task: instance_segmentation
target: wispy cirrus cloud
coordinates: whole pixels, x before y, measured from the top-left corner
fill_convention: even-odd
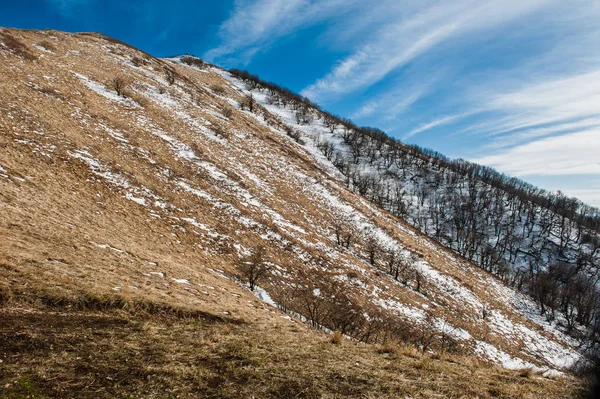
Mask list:
[[[326,97],[349,93],[372,85],[383,79],[391,72],[403,66],[412,60],[451,39],[479,30],[490,30],[528,14],[553,0],[535,0],[526,2],[510,0],[478,1],[460,0],[452,2],[409,2],[403,9],[388,12],[389,20],[371,34],[365,42],[351,54],[340,62],[326,75],[304,89],[303,94],[317,100]],[[368,13],[357,18],[369,18]]]
[[[433,83],[434,79],[429,80],[431,81],[420,85],[408,84],[410,85],[400,85],[393,90],[389,91],[377,96],[373,99],[362,104],[359,109],[353,112],[350,117],[353,119],[360,119],[374,115],[378,115],[382,122],[393,120],[399,116],[409,111],[412,105],[418,101],[429,92]]]
[[[489,120],[485,123],[471,127],[467,130],[475,131],[479,134],[488,134],[494,136],[498,136],[524,129],[556,123],[563,123],[566,131],[576,125],[567,122],[573,122],[596,116],[600,118],[600,64],[599,69],[570,76],[555,78],[547,76],[537,79],[541,81],[511,91],[501,92],[494,92],[484,89],[474,97],[473,101],[483,105],[488,111],[498,111],[504,113],[504,117]],[[549,133],[560,131],[560,124],[553,127],[536,131],[541,134],[545,131]]]
[[[311,26],[332,17],[339,17],[352,10],[360,1],[352,0],[311,1],[307,0],[260,0],[256,1],[236,0],[231,16],[219,26],[218,35],[221,41],[220,45],[206,52],[203,57],[212,62],[218,61],[225,62],[232,58],[241,63],[247,62],[258,52],[266,49],[279,39],[294,32],[299,29]]]
[[[520,176],[535,175],[565,175],[600,174],[600,159],[598,155],[600,148],[600,129],[596,128],[554,137],[545,138],[511,148],[501,153],[480,158],[475,160],[476,162],[492,166],[507,173]]]
[[[403,135],[403,140],[407,140],[417,135],[418,134],[431,129],[435,127],[447,124],[461,119],[472,115],[479,111],[473,111],[469,112],[461,113],[459,114],[446,116],[435,119],[412,130],[404,136]]]

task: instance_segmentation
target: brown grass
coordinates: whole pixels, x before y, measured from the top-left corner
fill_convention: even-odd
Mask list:
[[[398,352],[397,357],[389,358],[371,346],[349,344],[342,347],[297,330],[293,324],[279,331],[218,322],[208,323],[203,319],[181,319],[111,310],[97,311],[47,307],[25,307],[21,305],[0,311],[0,357],[3,369],[0,379],[3,398],[33,397],[38,398],[74,397],[83,398],[166,397],[189,398],[231,398],[250,397],[273,398],[295,397],[302,398],[338,397],[359,398],[409,397],[418,398],[460,398],[464,397],[495,398],[569,398],[580,393],[580,386],[571,379],[555,381],[532,378],[523,379],[519,373],[493,368],[479,368],[426,357],[414,359]]]
[[[38,59],[29,49],[25,44],[8,32],[2,31],[0,34],[0,41],[4,47],[14,54],[28,61],[32,61]]]
[[[282,268],[282,276],[272,275],[263,288],[286,290],[302,273],[316,276],[315,271],[334,270],[321,278],[324,285],[347,273],[353,278],[343,289],[361,313],[371,301],[359,284],[382,288],[382,299],[392,298],[417,309],[429,301],[363,263],[361,242],[352,243],[351,251],[337,250],[327,234],[336,215],[311,193],[313,183],[321,185],[407,246],[425,254],[431,266],[472,286],[477,296],[491,302],[488,286],[478,269],[452,261],[441,249],[432,252],[423,236],[405,234],[403,222],[382,212],[377,215],[362,200],[326,176],[308,153],[280,132],[266,128],[205,88],[220,84],[234,98],[229,84],[217,75],[145,56],[131,47],[107,43],[125,57],[119,60],[105,52],[106,41],[101,35],[76,35],[54,32],[66,57],[42,56],[34,63],[23,63],[14,52],[1,51],[0,90],[1,164],[10,176],[0,180],[0,286],[9,287],[0,321],[2,382],[10,384],[16,395],[63,397],[71,395],[109,397],[203,397],[345,397],[493,397],[492,391],[503,397],[568,397],[580,390],[582,382],[571,378],[558,382],[497,369],[475,359],[441,354],[436,359],[410,345],[398,345],[389,353],[347,339],[343,345],[330,345],[328,336],[287,319],[230,279],[241,246],[248,249],[266,243],[271,260]],[[157,83],[137,68],[122,67],[122,59],[144,57],[160,78],[166,64],[177,76],[177,86],[167,89],[172,99],[193,93],[201,108],[187,101],[185,111],[192,118],[224,126],[231,134],[226,141],[211,140],[196,126],[181,119],[169,108],[158,104],[139,88]],[[136,189],[146,188],[172,206],[165,210],[140,205],[124,198],[125,192],[93,173],[87,165],[68,154],[84,149],[114,173],[119,171]],[[117,73],[135,79],[131,95],[143,108],[126,107],[89,90],[70,71],[83,74],[98,83],[108,82]],[[428,290],[439,306],[435,315],[456,315],[450,321],[480,339],[480,325],[463,306],[430,284]],[[176,155],[166,142],[151,133],[160,130],[193,148],[195,153],[227,174],[229,183],[218,182],[203,168]],[[227,190],[234,183],[307,233],[300,240],[267,214]],[[26,47],[47,39],[47,34],[31,31],[6,30]],[[505,352],[522,357],[517,344],[501,336],[498,343]],[[217,201],[208,201],[180,188],[179,181],[210,194]],[[279,129],[282,124],[261,106],[254,110]],[[516,321],[527,323],[501,302],[493,304]],[[106,133],[106,127],[124,134],[130,144],[118,141]],[[261,224],[249,227],[236,221],[236,212]],[[279,244],[263,238],[267,232],[278,234],[287,242]],[[50,355],[34,350],[39,342],[50,342]],[[208,232],[182,220],[191,217],[208,228]],[[50,329],[54,319],[65,322],[64,328]],[[225,121],[208,111],[225,109]],[[30,324],[14,322],[30,315],[35,315]],[[257,184],[244,173],[250,172],[265,184]],[[174,282],[172,278],[189,278],[189,285]],[[319,249],[332,246],[335,256]],[[150,274],[165,271],[165,278]],[[384,319],[393,320],[394,316],[386,312]],[[150,125],[142,127],[141,115]],[[98,340],[79,341],[88,336]]]
[[[213,84],[212,86],[211,84],[211,89],[215,94],[219,95],[223,96],[222,95],[226,94],[226,90],[225,87],[219,84]]]
[[[7,286],[3,285],[0,285],[0,307],[7,305],[12,299],[13,297],[11,289]]]
[[[38,45],[45,49],[49,51],[55,52],[57,49],[55,45],[51,42],[47,40],[43,40],[38,43]]]
[[[220,109],[221,113],[224,117],[228,119],[232,117],[233,113],[233,110],[230,108],[225,106]]]
[[[343,343],[344,339],[344,335],[339,331],[336,331],[331,334],[330,333],[329,342],[335,345],[340,345]]]

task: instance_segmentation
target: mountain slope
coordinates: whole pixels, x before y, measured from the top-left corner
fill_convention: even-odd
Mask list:
[[[518,179],[501,174],[491,168],[460,160],[451,160],[435,151],[405,144],[389,137],[381,130],[369,127],[359,127],[350,121],[320,110],[316,104],[276,84],[264,81],[246,71],[232,70],[231,73],[245,82],[245,87],[256,92],[261,101],[275,107],[293,128],[288,128],[293,137],[317,148],[343,175],[346,186],[411,224],[427,235],[497,276],[507,284],[532,296],[540,304],[540,311],[551,323],[559,315],[558,323],[571,333],[577,325],[590,326],[589,341],[596,343],[600,329],[600,297],[598,289],[600,256],[600,210],[589,206],[574,198],[540,189]]]
[[[325,387],[296,387],[305,398],[334,393],[343,384],[363,387],[347,395],[365,394],[370,381],[392,379],[391,387],[377,385],[376,396],[393,393],[429,397],[441,394],[528,396],[541,389],[557,397],[569,397],[581,384],[563,373],[582,359],[579,342],[537,315],[534,302],[347,188],[339,171],[308,142],[303,146],[288,136],[295,117],[287,108],[268,104],[266,94],[256,90],[249,104],[245,84],[226,72],[193,59],[159,60],[117,41],[95,34],[3,30],[0,36],[0,110],[0,259],[3,309],[0,318],[19,321],[21,327],[2,327],[3,366],[12,380],[24,374],[49,397],[64,388],[41,382],[35,348],[68,342],[78,354],[94,358],[77,338],[84,330],[97,331],[108,362],[118,362],[118,345],[122,341],[130,359],[144,349],[122,338],[135,333],[141,342],[154,338],[165,345],[169,338],[192,345],[194,333],[237,335],[232,341],[221,337],[205,351],[234,369],[227,382],[257,379],[256,375],[237,375],[236,366],[277,374],[279,369],[261,362],[274,362],[283,368],[282,387],[295,371],[294,356],[304,359],[311,352],[298,349],[296,342],[305,342],[328,361],[340,357]],[[443,373],[460,374],[465,370],[453,360],[431,359],[433,366],[424,374],[431,383],[417,383],[407,369],[395,369],[388,356],[413,364],[403,353],[379,353],[348,338],[343,349],[322,346],[325,338],[298,320],[326,330],[337,330],[357,341],[378,344],[405,342],[426,351],[449,352],[512,368],[536,370],[537,376],[516,378],[524,372],[502,371],[474,360],[471,372],[483,371],[486,382],[464,391],[470,379],[448,382]],[[240,260],[262,251],[269,272],[254,295],[240,282]],[[223,373],[212,365],[192,379],[178,382],[182,395],[193,395],[190,386],[206,380],[204,372]],[[243,347],[241,358],[227,359],[220,341]],[[131,319],[112,341],[105,325]],[[57,331],[46,326],[63,315],[74,322]],[[65,382],[77,378],[57,369],[57,357],[49,368]],[[245,362],[268,349],[277,352],[276,359],[259,357],[257,364]],[[157,374],[142,363],[135,381]],[[9,346],[26,341],[16,363]],[[153,358],[156,363],[175,368],[186,356],[175,362]],[[177,348],[164,347],[163,357],[179,356]],[[121,386],[103,393],[107,396],[128,392]],[[256,392],[277,398],[279,389]],[[100,371],[88,370],[79,363],[87,377]],[[516,391],[515,384],[525,381],[525,389]],[[54,337],[46,345],[40,336]],[[223,387],[222,396],[234,395]],[[155,389],[165,389],[163,379]],[[407,377],[392,377],[398,371]]]

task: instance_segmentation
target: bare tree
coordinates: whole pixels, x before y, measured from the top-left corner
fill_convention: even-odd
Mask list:
[[[168,83],[169,85],[173,85],[175,81],[175,73],[170,69],[166,67],[164,69],[165,79]]]
[[[365,241],[365,245],[368,255],[369,259],[369,263],[374,267],[378,255],[381,250],[381,247],[379,242],[373,233],[369,232],[366,236]]]
[[[129,79],[126,78],[122,76],[116,76],[111,80],[109,84],[109,88],[110,88],[116,92],[118,96],[125,97],[125,92],[128,87],[129,87],[130,83]]]
[[[330,141],[326,139],[320,139],[317,143],[317,148],[325,155],[328,160],[332,160],[333,155],[335,150],[335,145]]]
[[[262,246],[257,246],[250,256],[243,258],[239,261],[237,266],[243,277],[247,282],[251,291],[254,291],[259,280],[261,280],[270,271],[270,266],[265,261],[265,248]]]
[[[243,110],[247,109],[251,112],[255,111],[254,110],[255,104],[255,100],[252,94],[247,94],[249,95],[244,96],[242,100],[240,102],[240,108]]]
[[[336,214],[333,220],[333,225],[337,244],[347,249],[350,247],[353,238],[355,234],[355,228],[350,218],[344,214],[340,213]]]

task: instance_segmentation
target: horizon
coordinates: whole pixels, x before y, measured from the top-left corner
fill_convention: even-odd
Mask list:
[[[488,166],[549,191],[560,191],[596,207],[600,206],[600,164],[597,159],[600,142],[600,52],[596,44],[600,29],[595,22],[600,15],[600,5],[586,0],[568,6],[552,0],[537,0],[522,4],[516,1],[486,1],[461,0],[449,5],[439,1],[417,2],[380,1],[371,6],[355,0],[322,2],[299,0],[228,1],[217,5],[180,1],[170,3],[133,1],[122,4],[113,1],[77,0],[36,0],[2,6],[1,26],[31,29],[54,29],[66,31],[95,31],[114,37],[160,58],[189,52],[221,67],[243,69],[306,96],[331,113],[350,118],[359,126],[373,126],[404,142],[430,148],[454,159],[460,158]]]

